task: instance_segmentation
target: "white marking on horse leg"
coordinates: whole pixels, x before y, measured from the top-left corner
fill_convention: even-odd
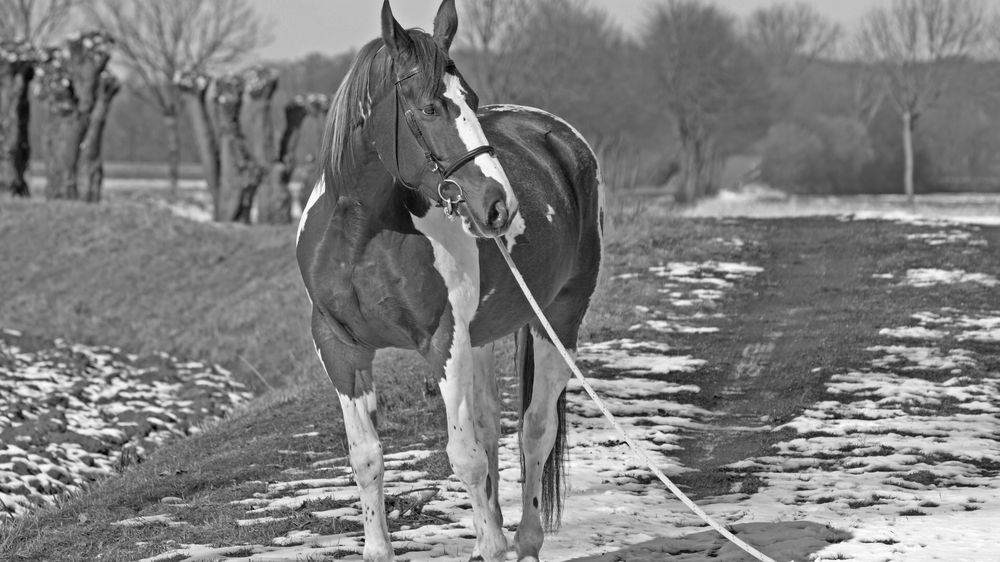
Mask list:
[[[343,413],[351,463],[360,494],[360,501],[365,530],[364,561],[387,562],[393,560],[393,552],[387,526],[384,505],[383,476],[384,470],[381,444],[367,406],[374,400],[374,392],[368,392],[354,399],[342,394],[338,394]]]
[[[430,213],[422,217],[413,217],[414,226],[430,240],[435,258],[434,267],[441,275],[448,291],[448,300],[455,320],[448,357],[444,365],[444,377],[439,384],[447,412],[449,436],[447,450],[454,472],[467,488],[473,508],[473,520],[477,536],[475,553],[487,560],[503,560],[507,546],[498,515],[491,509],[487,485],[489,466],[486,446],[476,437],[476,412],[475,364],[469,330],[469,326],[478,307],[480,278],[478,249],[475,240],[463,234],[460,225],[448,220],[443,214]]]
[[[319,199],[325,192],[325,178],[322,176],[313,189],[302,212],[296,238],[296,245],[297,245],[304,229],[308,218],[309,212]]]
[[[533,332],[534,344],[534,380],[531,401],[523,415],[521,444],[523,457],[524,479],[522,486],[522,515],[516,538],[517,550],[519,559],[531,556],[538,557],[544,536],[541,520],[542,478],[545,463],[553,447],[556,437],[558,420],[556,406],[558,398],[572,374],[554,345],[538,334]],[[575,351],[570,350],[571,355],[575,360]]]
[[[445,87],[444,96],[454,103],[460,110],[460,115],[456,120],[458,133],[468,151],[489,144],[478,118],[475,113],[466,101],[465,92],[458,77],[454,74],[446,73],[443,79]],[[509,180],[498,159],[494,155],[480,154],[474,159],[474,163],[481,169],[484,175],[498,182],[504,190],[508,209],[514,209],[516,199]]]
[[[498,456],[500,429],[500,394],[494,360],[494,344],[473,349],[476,425],[477,437],[486,450],[488,462],[488,478],[486,485],[490,508],[502,525],[502,514],[498,499],[498,473],[499,469]]]

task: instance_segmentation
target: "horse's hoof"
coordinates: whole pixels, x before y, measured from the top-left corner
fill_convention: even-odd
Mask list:
[[[539,562],[539,559],[533,556],[525,556],[527,557],[520,558],[518,562]]]

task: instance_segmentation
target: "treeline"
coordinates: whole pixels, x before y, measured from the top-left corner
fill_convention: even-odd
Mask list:
[[[725,162],[735,156],[752,156],[760,164],[743,178],[802,193],[915,192],[942,189],[997,189],[1000,104],[992,93],[1000,72],[990,47],[1000,32],[993,6],[981,0],[892,0],[873,7],[852,28],[841,28],[803,3],[776,3],[741,19],[706,0],[658,0],[651,3],[635,33],[626,33],[607,12],[585,0],[459,0],[460,30],[452,55],[483,103],[517,103],[547,109],[576,125],[598,149],[610,187],[666,186],[685,202],[714,192],[734,180],[721,177]],[[200,162],[198,144],[174,81],[176,72],[192,67],[211,75],[240,65],[247,54],[266,42],[266,32],[245,0],[155,2],[142,0],[96,0],[86,12],[109,29],[130,71],[108,119],[105,147],[109,159],[152,162]],[[158,59],[155,64],[122,46],[143,33],[133,24],[155,11],[210,23],[216,16],[243,23],[221,51],[206,51],[198,60]],[[277,73],[279,86],[271,105],[275,122],[280,123],[288,100],[304,92],[333,93],[353,58],[353,51],[335,55],[313,54],[296,61],[269,64]],[[322,120],[303,122],[294,158],[303,163],[316,155]],[[191,31],[174,39],[191,41],[194,49],[212,47],[190,35],[199,28],[191,24]],[[33,145],[38,147],[39,123],[32,122]],[[52,5],[73,4],[73,0],[48,0]]]

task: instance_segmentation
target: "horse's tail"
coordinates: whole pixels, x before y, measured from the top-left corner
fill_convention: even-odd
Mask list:
[[[557,416],[556,435],[553,447],[544,465],[542,477],[542,492],[541,513],[546,530],[556,530],[560,524],[564,497],[565,455],[567,448],[566,391],[562,390],[556,404]],[[533,337],[527,324],[516,333],[516,362],[520,384],[521,412],[521,419],[531,401],[535,373],[534,364]],[[521,459],[521,475],[523,481],[524,475],[523,453]]]

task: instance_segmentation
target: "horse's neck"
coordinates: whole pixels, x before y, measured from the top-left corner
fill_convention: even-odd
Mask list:
[[[348,162],[344,170],[330,178],[327,192],[333,211],[332,219],[335,232],[339,232],[338,251],[343,251],[352,257],[358,257],[372,237],[382,230],[407,231],[413,228],[407,208],[420,205],[410,201],[411,195],[393,186],[393,182],[375,151],[369,150],[344,159]]]
[[[460,220],[449,219],[417,192],[396,187],[376,152],[372,150],[348,159],[353,164],[335,177],[328,192],[334,205],[334,222],[340,238],[336,246],[348,263],[356,263],[370,240],[378,233],[385,230],[409,234],[422,234],[434,244],[436,254],[445,253],[465,259],[476,254],[475,240],[464,231]]]

